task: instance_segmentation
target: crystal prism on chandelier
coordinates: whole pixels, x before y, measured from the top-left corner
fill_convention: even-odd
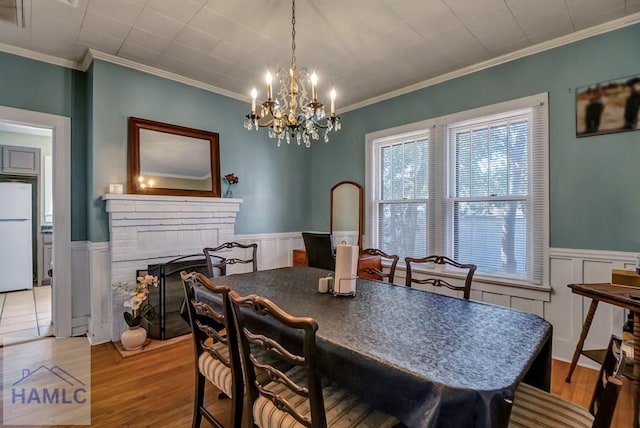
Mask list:
[[[299,146],[303,141],[306,147],[310,147],[312,140],[318,140],[322,132],[324,142],[329,142],[329,133],[339,131],[341,127],[340,117],[336,115],[335,108],[336,90],[332,89],[330,95],[330,115],[326,115],[324,105],[317,99],[318,87],[318,79],[315,73],[310,74],[307,68],[298,69],[296,65],[295,46],[295,0],[292,0],[292,45],[291,66],[288,70],[281,68],[275,75],[279,88],[274,99],[273,92],[273,76],[268,71],[266,77],[266,100],[259,107],[259,112],[256,108],[257,91],[255,87],[251,91],[252,102],[251,107],[251,112],[245,116],[244,125],[245,129],[258,131],[261,127],[269,127],[269,137],[276,140],[279,147],[284,139],[289,145],[294,139]],[[311,95],[307,90],[307,84],[311,84]]]

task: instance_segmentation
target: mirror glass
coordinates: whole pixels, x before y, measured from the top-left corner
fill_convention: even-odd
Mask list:
[[[348,181],[338,183],[331,188],[331,232],[333,236],[334,244],[339,244],[344,242],[351,245],[361,245],[362,227],[362,216],[363,212],[362,208],[363,200],[362,186],[354,182]]]
[[[132,117],[129,123],[129,193],[146,193],[153,194],[220,197],[218,138],[218,134],[210,132],[161,123]]]
[[[212,183],[210,163],[210,146],[209,141],[201,139],[184,137],[145,129],[140,129],[140,174],[145,179],[154,182],[156,187],[176,189],[211,191]],[[176,162],[183,157],[185,153],[189,153],[189,162]]]

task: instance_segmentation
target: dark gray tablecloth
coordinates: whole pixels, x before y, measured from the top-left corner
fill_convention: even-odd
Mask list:
[[[292,315],[314,317],[319,325],[317,340],[321,370],[324,375],[344,383],[378,408],[396,416],[410,427],[506,427],[516,386],[529,370],[528,382],[549,389],[551,339],[552,329],[550,324],[536,315],[491,305],[364,279],[358,279],[356,297],[335,297],[317,292],[319,278],[327,275],[327,271],[311,268],[293,267],[215,278],[215,282],[228,285],[241,295],[258,294],[272,300]],[[209,300],[212,296],[198,292],[196,300]]]

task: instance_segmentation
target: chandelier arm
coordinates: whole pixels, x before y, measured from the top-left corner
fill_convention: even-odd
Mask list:
[[[331,116],[322,120],[310,119],[313,124],[318,128],[323,129],[328,129],[330,122],[332,127],[335,123],[335,122],[340,120],[341,119],[337,116]]]

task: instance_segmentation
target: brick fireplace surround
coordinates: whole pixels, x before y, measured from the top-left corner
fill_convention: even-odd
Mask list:
[[[223,242],[232,241],[235,235],[235,221],[242,199],[118,194],[107,194],[103,198],[106,202],[106,210],[109,216],[110,248],[110,276],[111,284],[122,282],[135,283],[136,270],[145,270],[149,264],[162,263],[183,255],[201,253],[204,246],[216,246]],[[123,305],[124,297],[112,291],[112,340],[117,341],[126,327],[122,314],[125,309]]]

